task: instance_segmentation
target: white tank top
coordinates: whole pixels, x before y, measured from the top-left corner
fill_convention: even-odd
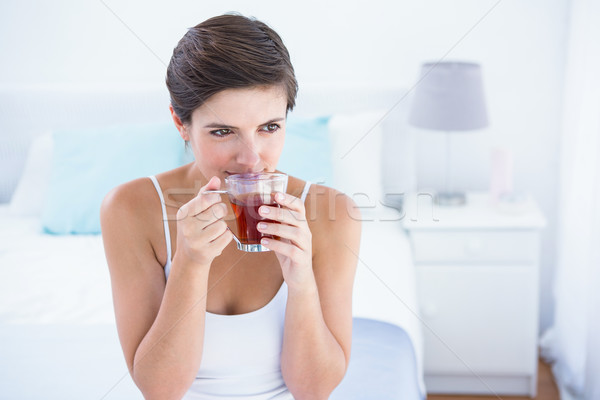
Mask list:
[[[192,385],[183,399],[221,399],[240,398],[256,400],[276,399],[281,400],[293,399],[282,377],[280,364],[287,294],[287,286],[284,282],[272,300],[262,308],[248,313],[233,315],[223,315],[206,312],[203,354],[200,368]],[[167,280],[171,267],[171,242],[165,204],[161,189],[155,176],[149,176],[158,192],[161,201],[167,250],[167,261],[164,267]],[[311,184],[307,181],[300,199],[304,202]]]

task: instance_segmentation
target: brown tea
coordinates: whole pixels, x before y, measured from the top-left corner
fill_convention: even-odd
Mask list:
[[[238,230],[238,239],[244,244],[260,244],[261,238],[271,238],[280,239],[276,236],[262,233],[257,230],[257,224],[261,221],[267,221],[274,222],[263,217],[259,213],[259,209],[261,205],[275,206],[280,207],[273,199],[273,194],[247,193],[235,197],[229,196],[236,219]]]

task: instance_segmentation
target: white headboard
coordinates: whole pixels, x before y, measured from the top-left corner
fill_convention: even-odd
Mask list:
[[[124,123],[161,122],[170,121],[168,93],[164,85],[156,87],[129,85],[111,86],[103,85],[69,86],[48,85],[44,86],[0,86],[0,188],[0,203],[9,202],[23,170],[28,148],[35,137],[51,130],[101,126]],[[348,114],[376,110],[391,110],[382,122],[383,132],[383,187],[386,192],[402,193],[415,189],[414,150],[412,137],[406,125],[406,118],[409,100],[403,87],[395,85],[378,86],[366,85],[300,85],[295,114],[305,116],[328,115],[343,113]]]

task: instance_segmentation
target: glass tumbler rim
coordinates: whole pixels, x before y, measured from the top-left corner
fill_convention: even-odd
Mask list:
[[[234,182],[249,181],[253,182],[271,180],[275,177],[280,179],[287,179],[288,175],[284,173],[276,172],[260,172],[256,173],[252,173],[232,174],[225,178],[226,183],[229,181]]]

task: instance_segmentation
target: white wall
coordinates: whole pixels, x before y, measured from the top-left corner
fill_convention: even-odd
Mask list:
[[[162,83],[173,47],[188,28],[211,16],[232,10],[261,19],[279,31],[290,51],[300,84],[359,82],[367,84],[388,84],[410,86],[417,80],[420,63],[443,58],[475,61],[482,64],[492,126],[480,132],[457,135],[453,143],[456,187],[466,189],[485,189],[488,185],[490,146],[503,145],[513,150],[515,157],[515,188],[520,191],[530,191],[536,197],[549,221],[543,237],[541,319],[542,330],[551,325],[553,305],[551,293],[555,254],[557,161],[566,33],[569,0],[500,0],[429,0],[408,2],[373,0],[369,2],[333,1],[298,1],[292,4],[275,1],[176,1],[151,3],[140,1],[95,0],[34,2],[12,0],[0,3],[0,84],[65,83]],[[443,173],[443,135],[421,131],[417,133],[418,184],[420,188],[439,186]]]

